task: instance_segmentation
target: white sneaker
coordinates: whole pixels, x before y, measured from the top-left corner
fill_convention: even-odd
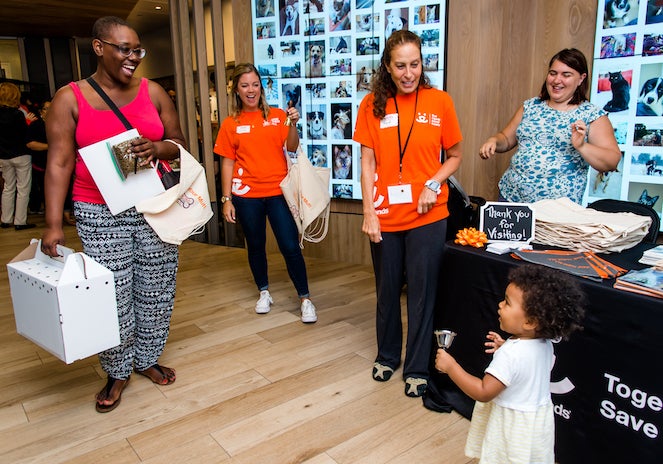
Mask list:
[[[271,308],[270,305],[274,302],[268,290],[264,290],[260,292],[259,300],[256,302],[255,311],[258,314],[264,314],[269,313]]]
[[[308,297],[307,298],[302,301],[301,306],[301,319],[303,323],[314,323],[317,321],[317,317],[315,307]]]

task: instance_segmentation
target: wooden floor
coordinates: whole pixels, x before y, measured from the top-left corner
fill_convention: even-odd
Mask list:
[[[455,413],[443,414],[425,410],[420,399],[406,398],[400,368],[388,383],[373,382],[370,373],[375,353],[373,276],[370,267],[307,259],[311,291],[320,316],[317,324],[305,325],[300,322],[296,295],[279,255],[270,256],[270,288],[275,302],[270,314],[259,316],[253,310],[257,294],[249,273],[244,249],[220,247],[188,241],[182,246],[171,335],[160,362],[177,369],[177,381],[169,386],[157,386],[144,377],[133,375],[119,407],[109,414],[96,413],[93,395],[105,385],[105,376],[95,356],[67,365],[16,333],[6,268],[3,264],[0,279],[0,463],[239,463],[256,464],[305,463],[316,464],[349,463],[474,463],[463,455],[463,449],[469,422]],[[0,259],[6,264],[35,237],[40,237],[42,228],[28,230],[0,229]],[[73,227],[67,227],[68,246],[81,250]],[[31,216],[30,220],[42,225],[41,217]]]

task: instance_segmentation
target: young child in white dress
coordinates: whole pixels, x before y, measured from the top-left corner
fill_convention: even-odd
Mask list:
[[[464,370],[446,350],[438,349],[435,362],[436,369],[447,374],[460,389],[476,401],[465,450],[467,457],[480,458],[480,464],[497,463],[554,463],[554,415],[549,386],[553,359],[552,339],[565,339],[574,331],[581,328],[584,296],[576,281],[568,275],[550,268],[529,264],[512,269],[504,298],[498,309],[500,328],[511,335],[506,341],[496,332],[489,332],[486,352],[495,354],[482,379],[475,377]]]

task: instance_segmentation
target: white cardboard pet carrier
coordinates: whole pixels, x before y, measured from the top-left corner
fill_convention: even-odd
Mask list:
[[[7,266],[17,332],[65,362],[70,363],[116,346],[120,343],[114,280],[112,272],[83,253],[75,253],[71,248],[59,247],[62,258],[52,258],[41,252],[41,242],[33,239],[28,247],[16,256]]]

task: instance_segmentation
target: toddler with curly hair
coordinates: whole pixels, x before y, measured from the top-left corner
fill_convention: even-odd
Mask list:
[[[435,361],[436,370],[447,374],[460,389],[476,401],[465,450],[467,457],[480,458],[480,463],[531,462],[554,464],[554,413],[549,386],[553,359],[553,340],[567,339],[572,332],[582,328],[584,296],[577,282],[570,276],[554,269],[528,264],[513,269],[510,273],[504,299],[498,309],[500,328],[512,336],[505,340],[495,332],[489,332],[486,352],[495,354],[482,379],[475,377],[463,369],[447,351],[438,349]]]

